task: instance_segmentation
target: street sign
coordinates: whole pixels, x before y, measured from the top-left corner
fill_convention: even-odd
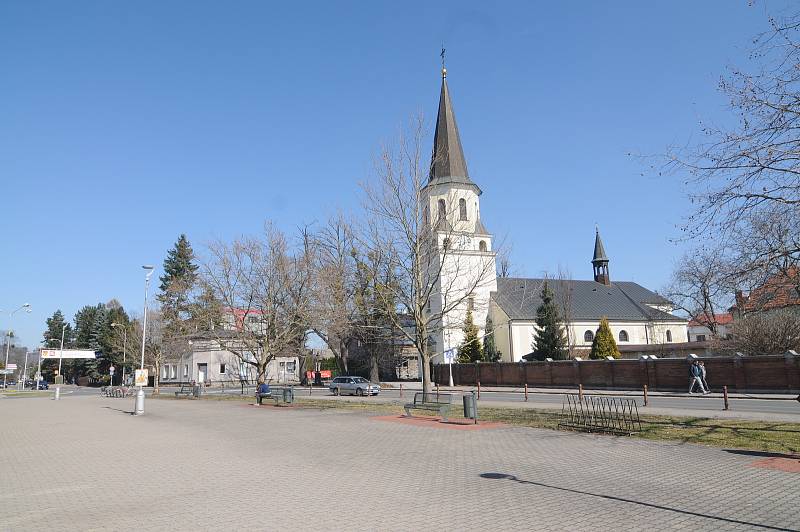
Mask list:
[[[14,370],[10,369],[0,369],[0,375],[12,375],[14,372]]]
[[[135,372],[135,379],[134,386],[147,386],[148,382],[148,370],[146,369],[142,370],[138,368]]]
[[[115,368],[112,364],[109,369],[109,374],[113,376],[115,372]]]
[[[6,368],[6,369],[11,370],[17,370],[17,364],[13,363],[9,363]]]
[[[60,358],[69,359],[92,359],[96,358],[96,352],[93,350],[82,350],[64,349],[62,354],[62,350],[58,349],[41,349],[41,358],[46,359],[56,359]]]
[[[454,361],[455,357],[455,352],[456,350],[451,348],[451,349],[446,350],[444,353],[444,357],[446,361],[446,362],[451,363]]]

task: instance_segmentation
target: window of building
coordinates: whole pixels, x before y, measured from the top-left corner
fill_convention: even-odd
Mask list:
[[[449,238],[445,238],[443,241],[443,249],[447,250],[450,249],[451,245],[451,242]]]
[[[584,341],[587,342],[593,342],[594,338],[594,332],[590,330],[586,330],[584,334]]]
[[[485,241],[483,240],[482,239],[479,243],[479,250],[483,252],[487,251],[487,245]]]
[[[170,368],[170,379],[176,379],[177,377],[177,365],[171,365]]]
[[[258,323],[259,320],[258,316],[248,316],[247,320],[248,322],[249,323]]]
[[[219,372],[221,374],[225,374],[226,370],[226,364],[220,364],[219,369],[220,367]]]
[[[161,369],[162,369],[161,374],[161,378],[163,379],[167,379],[169,374],[168,372],[169,370],[168,365],[164,365]]]
[[[286,365],[286,371],[290,373],[294,373],[296,370],[296,361],[288,361]]]
[[[706,339],[706,335],[702,334],[696,336],[696,341],[701,342],[705,341]]]
[[[467,221],[467,208],[466,201],[463,197],[459,201],[459,219],[463,221]]]
[[[189,374],[189,365],[187,364],[188,365],[184,365],[184,369],[183,374],[184,379],[188,378]]]
[[[671,330],[667,330],[666,333],[666,338],[667,342],[672,342],[673,340]]]
[[[439,199],[437,204],[438,206],[438,220],[442,220],[446,219],[446,207],[445,200],[443,199]]]
[[[424,218],[424,222],[426,225],[430,223],[430,217],[429,210],[430,210],[428,205],[425,205],[423,215]]]
[[[619,341],[622,342],[628,342],[629,340],[629,336],[627,332],[628,331],[622,330],[619,333]]]

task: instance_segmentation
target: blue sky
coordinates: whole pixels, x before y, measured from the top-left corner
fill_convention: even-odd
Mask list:
[[[745,65],[751,37],[767,28],[767,13],[779,13],[790,4],[775,1],[641,2],[205,2],[8,1],[0,3],[0,189],[3,206],[0,272],[0,309],[32,303],[32,314],[16,313],[11,324],[28,346],[38,345],[46,318],[59,307],[70,316],[81,306],[116,298],[136,313],[142,309],[143,263],[159,264],[180,233],[186,233],[200,255],[207,241],[258,232],[267,218],[286,229],[359,208],[359,183],[369,177],[372,155],[412,115],[421,111],[432,125],[439,91],[439,48],[447,47],[448,79],[471,176],[482,188],[482,219],[490,230],[513,245],[513,260],[521,275],[536,276],[564,265],[577,278],[589,278],[595,223],[599,224],[609,257],[612,279],[633,280],[656,290],[665,283],[682,248],[670,242],[689,207],[679,176],[654,176],[643,162],[628,153],[662,154],[668,145],[697,139],[698,120],[731,121],[716,84],[728,65]],[[0,314],[0,329],[9,328],[7,314]]]

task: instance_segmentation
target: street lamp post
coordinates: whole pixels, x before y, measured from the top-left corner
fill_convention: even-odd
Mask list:
[[[54,398],[56,401],[60,400],[60,384],[63,383],[62,366],[63,352],[66,324],[64,324],[62,328],[62,332],[60,344],[59,361],[58,373],[56,385],[56,390]]]
[[[144,360],[146,340],[147,314],[147,303],[149,282],[154,270],[154,267],[149,265],[145,265],[141,267],[146,270],[144,297],[144,308],[141,353],[141,360],[140,369],[143,373],[144,367]],[[144,401],[145,397],[143,387],[143,385],[140,385],[136,397],[134,415],[144,415]]]
[[[5,360],[4,371],[7,371],[9,354],[10,352],[10,340],[13,333],[10,329],[6,334],[6,338],[7,342],[6,347],[6,353]],[[26,303],[14,310],[9,313],[9,324],[12,316],[19,310],[25,309],[27,313],[31,313],[31,305],[28,303]],[[3,387],[5,390],[7,383],[7,375],[8,374],[4,373],[3,378]]]
[[[22,379],[19,379],[18,380],[18,387],[20,387],[20,380],[21,380],[21,390],[24,391],[27,378],[27,373],[28,357],[29,353],[27,349],[26,348],[25,360],[24,369],[22,375]]]
[[[124,324],[116,323],[112,323],[111,326],[115,328],[122,327],[123,333],[123,356],[122,373],[122,377],[121,385],[125,385],[125,372],[127,341],[127,328]]]

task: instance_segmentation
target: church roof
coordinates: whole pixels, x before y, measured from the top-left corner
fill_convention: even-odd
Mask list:
[[[681,318],[654,308],[648,305],[670,305],[668,300],[634,282],[615,282],[608,286],[594,281],[584,280],[568,280],[548,279],[548,283],[557,301],[564,301],[569,294],[572,320],[585,320],[596,321],[603,317],[613,321],[687,321]],[[531,279],[521,278],[497,278],[497,292],[492,292],[492,300],[513,320],[535,320],[537,308],[541,305],[541,295],[542,286],[546,279],[538,278]]]
[[[443,74],[432,156],[429,178],[429,184],[435,184],[456,183],[474,186],[480,194],[480,189],[471,180],[469,176],[453,108],[446,79],[446,70],[443,69]]]
[[[608,262],[609,260],[605,252],[603,244],[601,238],[599,234],[599,229],[596,232],[596,237],[592,262]]]

